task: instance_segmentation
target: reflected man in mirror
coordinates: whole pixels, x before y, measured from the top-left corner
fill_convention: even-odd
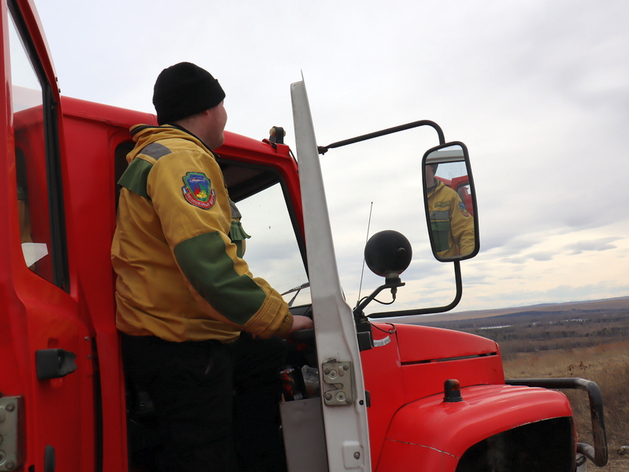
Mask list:
[[[446,185],[435,176],[439,164],[428,164],[426,168],[426,187],[431,224],[431,230],[434,243],[434,249],[437,255],[442,258],[455,258],[472,253],[475,247],[474,232],[474,221],[457,192]]]

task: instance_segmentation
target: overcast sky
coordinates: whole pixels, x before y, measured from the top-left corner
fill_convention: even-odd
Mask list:
[[[533,304],[629,296],[629,27],[629,4],[626,0],[426,1],[281,1],[109,0],[105,2],[78,0],[41,0],[37,3],[64,95],[150,112],[154,79],[162,69],[180,61],[192,61],[212,72],[227,92],[228,130],[263,140],[272,125],[288,128],[287,143],[294,144],[289,85],[305,76],[318,141],[321,145],[422,118],[439,122],[448,140],[464,141],[469,148],[478,195],[481,236],[481,254],[463,263],[464,295],[458,310],[475,310]],[[438,143],[434,131],[422,128],[408,135],[331,151],[322,159],[342,281],[350,299],[355,299],[371,201],[373,206],[371,233],[388,228],[412,233],[414,260],[402,278],[410,284],[401,290],[398,309],[448,303],[453,295],[452,267],[432,260],[421,214],[405,192],[420,194],[420,182],[416,175],[423,152]],[[366,275],[362,294],[377,285],[378,279]]]

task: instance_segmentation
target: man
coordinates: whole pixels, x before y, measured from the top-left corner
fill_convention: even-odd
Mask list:
[[[140,418],[149,405],[154,405],[155,414],[148,429],[144,420],[130,432],[132,452],[136,460],[154,471],[236,470],[233,442],[232,394],[234,387],[234,370],[241,379],[261,379],[253,388],[275,389],[275,382],[264,380],[280,368],[284,353],[283,344],[266,338],[286,336],[296,330],[313,326],[309,318],[290,315],[286,301],[264,280],[252,276],[232,233],[247,234],[238,228],[240,215],[234,215],[223,177],[212,150],[222,145],[227,115],[223,103],[225,92],[211,74],[193,64],[184,62],[165,69],[156,80],[153,98],[159,126],[137,125],[131,129],[136,145],[127,157],[129,165],[119,182],[121,189],[116,230],[112,246],[112,262],[116,275],[116,325],[121,332],[125,370],[133,394],[139,398],[136,417]],[[256,460],[249,458],[247,445],[237,445],[246,461],[261,464],[278,453],[259,446],[265,438],[257,438],[253,448],[265,457]],[[267,410],[275,407],[272,393],[265,396],[270,402],[245,411]],[[254,336],[241,339],[242,330]],[[252,416],[264,420],[274,414]],[[255,418],[249,428],[256,432]],[[275,465],[260,466],[272,470]]]
[[[447,186],[435,177],[438,165],[429,163],[426,167],[426,187],[431,225],[431,230],[433,238],[435,251],[442,258],[449,258],[471,254],[475,247],[474,221],[456,191]]]

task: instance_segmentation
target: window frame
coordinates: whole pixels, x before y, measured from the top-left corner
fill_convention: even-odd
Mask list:
[[[49,253],[52,259],[53,277],[52,282],[61,289],[69,293],[70,289],[70,282],[66,226],[61,158],[61,147],[59,117],[59,103],[56,99],[55,89],[48,79],[46,72],[37,48],[32,38],[26,21],[16,1],[10,0],[8,4],[12,20],[26,55],[41,87],[42,97],[42,113],[43,119],[48,205],[48,212],[50,228],[50,249]],[[15,113],[11,109],[11,116]]]

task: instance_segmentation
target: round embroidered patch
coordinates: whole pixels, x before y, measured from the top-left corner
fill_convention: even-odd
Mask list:
[[[470,215],[463,202],[459,202],[459,207],[461,212],[465,217],[469,217]]]
[[[187,202],[194,206],[203,209],[208,209],[212,208],[216,200],[215,190],[211,188],[211,182],[205,174],[196,172],[188,172],[182,179],[185,185],[182,188],[183,195]]]

